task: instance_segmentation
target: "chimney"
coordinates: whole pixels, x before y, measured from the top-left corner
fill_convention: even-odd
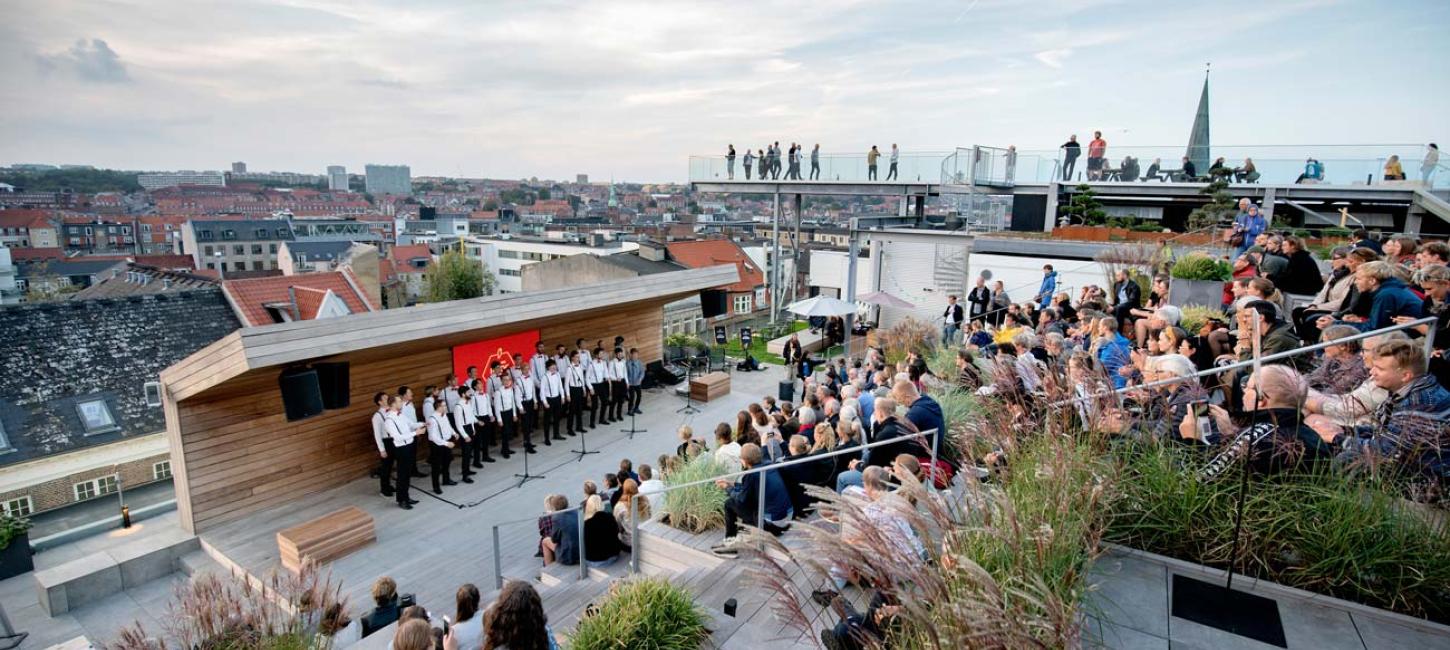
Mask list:
[[[664,246],[657,242],[646,238],[640,238],[638,254],[643,259],[659,262],[666,260],[666,250]]]

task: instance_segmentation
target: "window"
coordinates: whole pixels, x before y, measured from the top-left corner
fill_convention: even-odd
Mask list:
[[[210,231],[199,231],[197,234],[199,239],[202,240],[209,241],[213,239],[213,233]]]
[[[232,250],[234,255],[240,256],[245,254],[246,249],[244,245],[234,245]]]
[[[85,227],[84,230],[85,235],[89,236],[93,234],[93,230],[92,227]]]
[[[734,313],[739,314],[747,314],[751,312],[752,296],[748,294],[734,296]]]
[[[274,254],[277,252],[278,248],[277,244],[270,244],[268,247],[269,252]]]
[[[255,260],[252,263],[252,269],[260,271],[260,270],[264,270],[265,266],[264,262]]]
[[[212,246],[208,245],[203,247],[203,254],[209,257],[214,255],[214,249]]]
[[[112,431],[118,429],[104,398],[92,398],[77,402],[77,411],[88,435]]]
[[[267,239],[267,230],[263,228],[255,229],[255,239]]]
[[[153,464],[153,479],[158,480],[169,478],[172,476],[171,464],[169,460],[158,462]]]
[[[116,492],[118,485],[118,476],[113,474],[74,484],[74,492],[76,500],[81,501]]]
[[[147,406],[156,407],[162,405],[162,399],[161,386],[160,382],[154,381],[144,383],[143,392]]]
[[[517,269],[505,269],[499,269],[499,274],[504,276],[519,277],[521,272]]]
[[[4,429],[3,422],[0,422],[0,451],[8,450],[11,449],[6,433]]]
[[[518,259],[520,255],[518,251],[506,250],[500,250],[498,253],[498,257],[502,259]]]
[[[207,262],[206,267],[211,270],[216,270],[216,264],[212,262]]]
[[[287,239],[289,236],[289,231],[285,229],[279,229],[275,232],[277,233],[277,238],[282,239]]]
[[[263,250],[263,246],[260,244],[252,244],[251,250],[253,255],[258,255],[262,254]]]
[[[8,516],[17,517],[26,517],[33,513],[33,504],[30,496],[27,495],[0,502],[0,512]]]
[[[228,229],[222,231],[222,239],[227,240],[233,240],[236,236],[235,231]]]
[[[141,233],[148,235],[152,233],[152,228],[151,224],[141,224]]]

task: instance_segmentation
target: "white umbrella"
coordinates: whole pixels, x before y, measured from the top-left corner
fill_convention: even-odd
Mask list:
[[[790,312],[807,317],[821,317],[844,316],[856,313],[856,308],[853,304],[840,299],[826,296],[817,296],[788,304],[786,309]]]
[[[875,291],[857,297],[858,301],[879,306],[896,308],[901,309],[911,309],[916,307],[916,305],[908,301],[885,292],[879,291]]]

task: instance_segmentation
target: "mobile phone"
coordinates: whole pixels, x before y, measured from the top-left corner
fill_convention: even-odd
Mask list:
[[[442,629],[445,635],[449,633],[451,622],[449,616],[445,615],[442,618]]]

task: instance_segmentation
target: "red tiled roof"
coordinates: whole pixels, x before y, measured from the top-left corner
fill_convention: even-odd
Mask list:
[[[392,260],[388,258],[383,258],[379,260],[380,285],[388,285],[396,280],[396,271]]]
[[[362,313],[374,310],[367,298],[351,284],[341,271],[223,281],[223,290],[233,303],[239,319],[249,326],[267,325],[275,322],[265,308],[266,304],[291,303],[289,288],[308,289],[324,292],[330,290],[345,302],[352,313]]]
[[[410,260],[422,258],[432,259],[431,249],[425,244],[394,246],[391,252],[391,257],[397,272],[416,272]]]
[[[310,320],[315,319],[323,304],[328,291],[304,287],[294,287],[298,313],[301,320]]]
[[[705,268],[718,265],[733,263],[737,266],[741,280],[724,288],[731,292],[752,292],[755,288],[764,284],[764,274],[735,242],[724,239],[708,239],[706,240],[676,241],[666,244],[670,256],[681,265],[691,268]]]
[[[10,251],[12,262],[28,262],[55,259],[57,260],[65,257],[64,249],[58,248],[28,248],[18,247],[9,249]]]
[[[52,212],[48,210],[28,209],[9,209],[0,211],[0,227],[13,228],[54,228],[50,220]]]

